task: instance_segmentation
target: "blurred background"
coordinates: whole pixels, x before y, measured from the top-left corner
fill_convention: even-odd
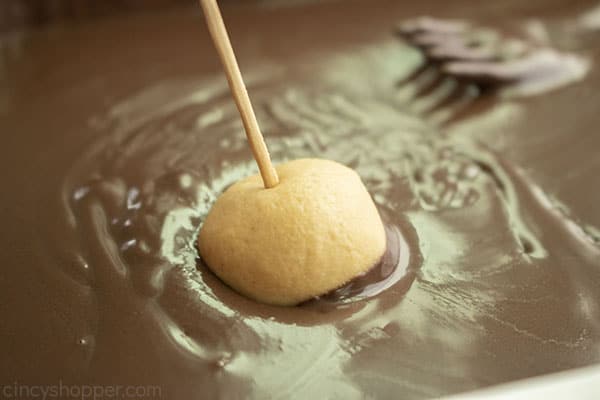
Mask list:
[[[0,32],[4,33],[42,26],[52,21],[77,20],[106,16],[118,13],[129,13],[138,11],[155,10],[179,4],[193,4],[196,0],[0,0]],[[229,0],[224,2],[233,2]]]
[[[0,34],[31,29],[42,26],[51,22],[58,22],[73,21],[97,18],[118,14],[159,11],[177,5],[184,5],[193,6],[197,5],[198,0],[0,0]],[[236,4],[241,6],[250,3],[259,3],[265,6],[287,6],[312,0],[219,0],[219,4],[226,5]]]

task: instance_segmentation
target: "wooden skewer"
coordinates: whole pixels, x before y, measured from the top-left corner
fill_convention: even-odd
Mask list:
[[[211,36],[223,65],[231,91],[240,114],[253,155],[258,165],[265,187],[272,188],[279,183],[278,175],[272,164],[268,150],[261,132],[245,85],[221,14],[216,0],[200,0]]]

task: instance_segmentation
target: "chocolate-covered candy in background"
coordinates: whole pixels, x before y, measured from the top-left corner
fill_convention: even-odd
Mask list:
[[[589,21],[597,4],[506,0],[490,6],[473,1],[455,1],[451,7],[436,2],[350,1],[267,7],[265,2],[223,7],[259,119],[275,161],[311,156],[333,159],[357,170],[375,201],[388,229],[388,247],[395,249],[373,273],[325,297],[291,308],[272,307],[248,300],[223,284],[200,262],[194,245],[199,227],[218,194],[241,177],[256,172],[238,116],[197,6],[193,5],[131,17],[117,17],[35,30],[11,50],[0,71],[0,181],[2,185],[0,245],[3,267],[0,277],[0,383],[160,385],[163,399],[325,397],[429,398],[599,362],[599,238],[600,225],[597,150],[600,38]],[[542,94],[508,99],[486,93],[471,98],[453,120],[455,100],[430,111],[456,76],[434,76],[442,84],[423,92],[424,81],[406,80],[428,57],[396,36],[397,23],[428,14],[444,20],[458,15],[475,25],[502,32],[505,25],[526,27],[533,21],[548,32],[550,48],[585,59],[591,67],[583,75]],[[478,82],[460,80],[459,85],[478,86]]]

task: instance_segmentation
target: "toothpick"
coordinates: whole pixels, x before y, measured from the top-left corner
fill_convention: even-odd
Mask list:
[[[223,65],[232,94],[242,119],[248,141],[262,177],[265,188],[272,188],[279,183],[278,175],[272,164],[268,150],[261,132],[245,85],[223,20],[216,0],[200,0],[211,36]]]

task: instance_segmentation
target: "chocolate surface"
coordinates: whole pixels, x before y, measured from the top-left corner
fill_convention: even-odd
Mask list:
[[[0,162],[3,272],[0,276],[0,384],[91,384],[160,385],[162,398],[429,398],[599,362],[600,356],[600,211],[598,109],[600,102],[600,22],[591,2],[505,0],[491,4],[456,0],[449,9],[436,2],[352,1],[280,6],[275,1],[232,6],[223,10],[253,102],[275,162],[302,157],[332,158],[358,170],[390,230],[391,253],[379,269],[335,293],[294,308],[271,307],[247,300],[218,281],[199,261],[194,242],[203,218],[218,194],[236,180],[256,170],[239,119],[198,9],[184,8],[156,14],[50,27],[4,43],[0,76]],[[504,97],[500,91],[485,91],[479,80],[432,68],[430,81],[415,73],[440,61],[397,37],[397,24],[422,15],[462,19],[529,43],[542,36],[545,48],[583,60],[590,69],[564,85],[530,96]]]

